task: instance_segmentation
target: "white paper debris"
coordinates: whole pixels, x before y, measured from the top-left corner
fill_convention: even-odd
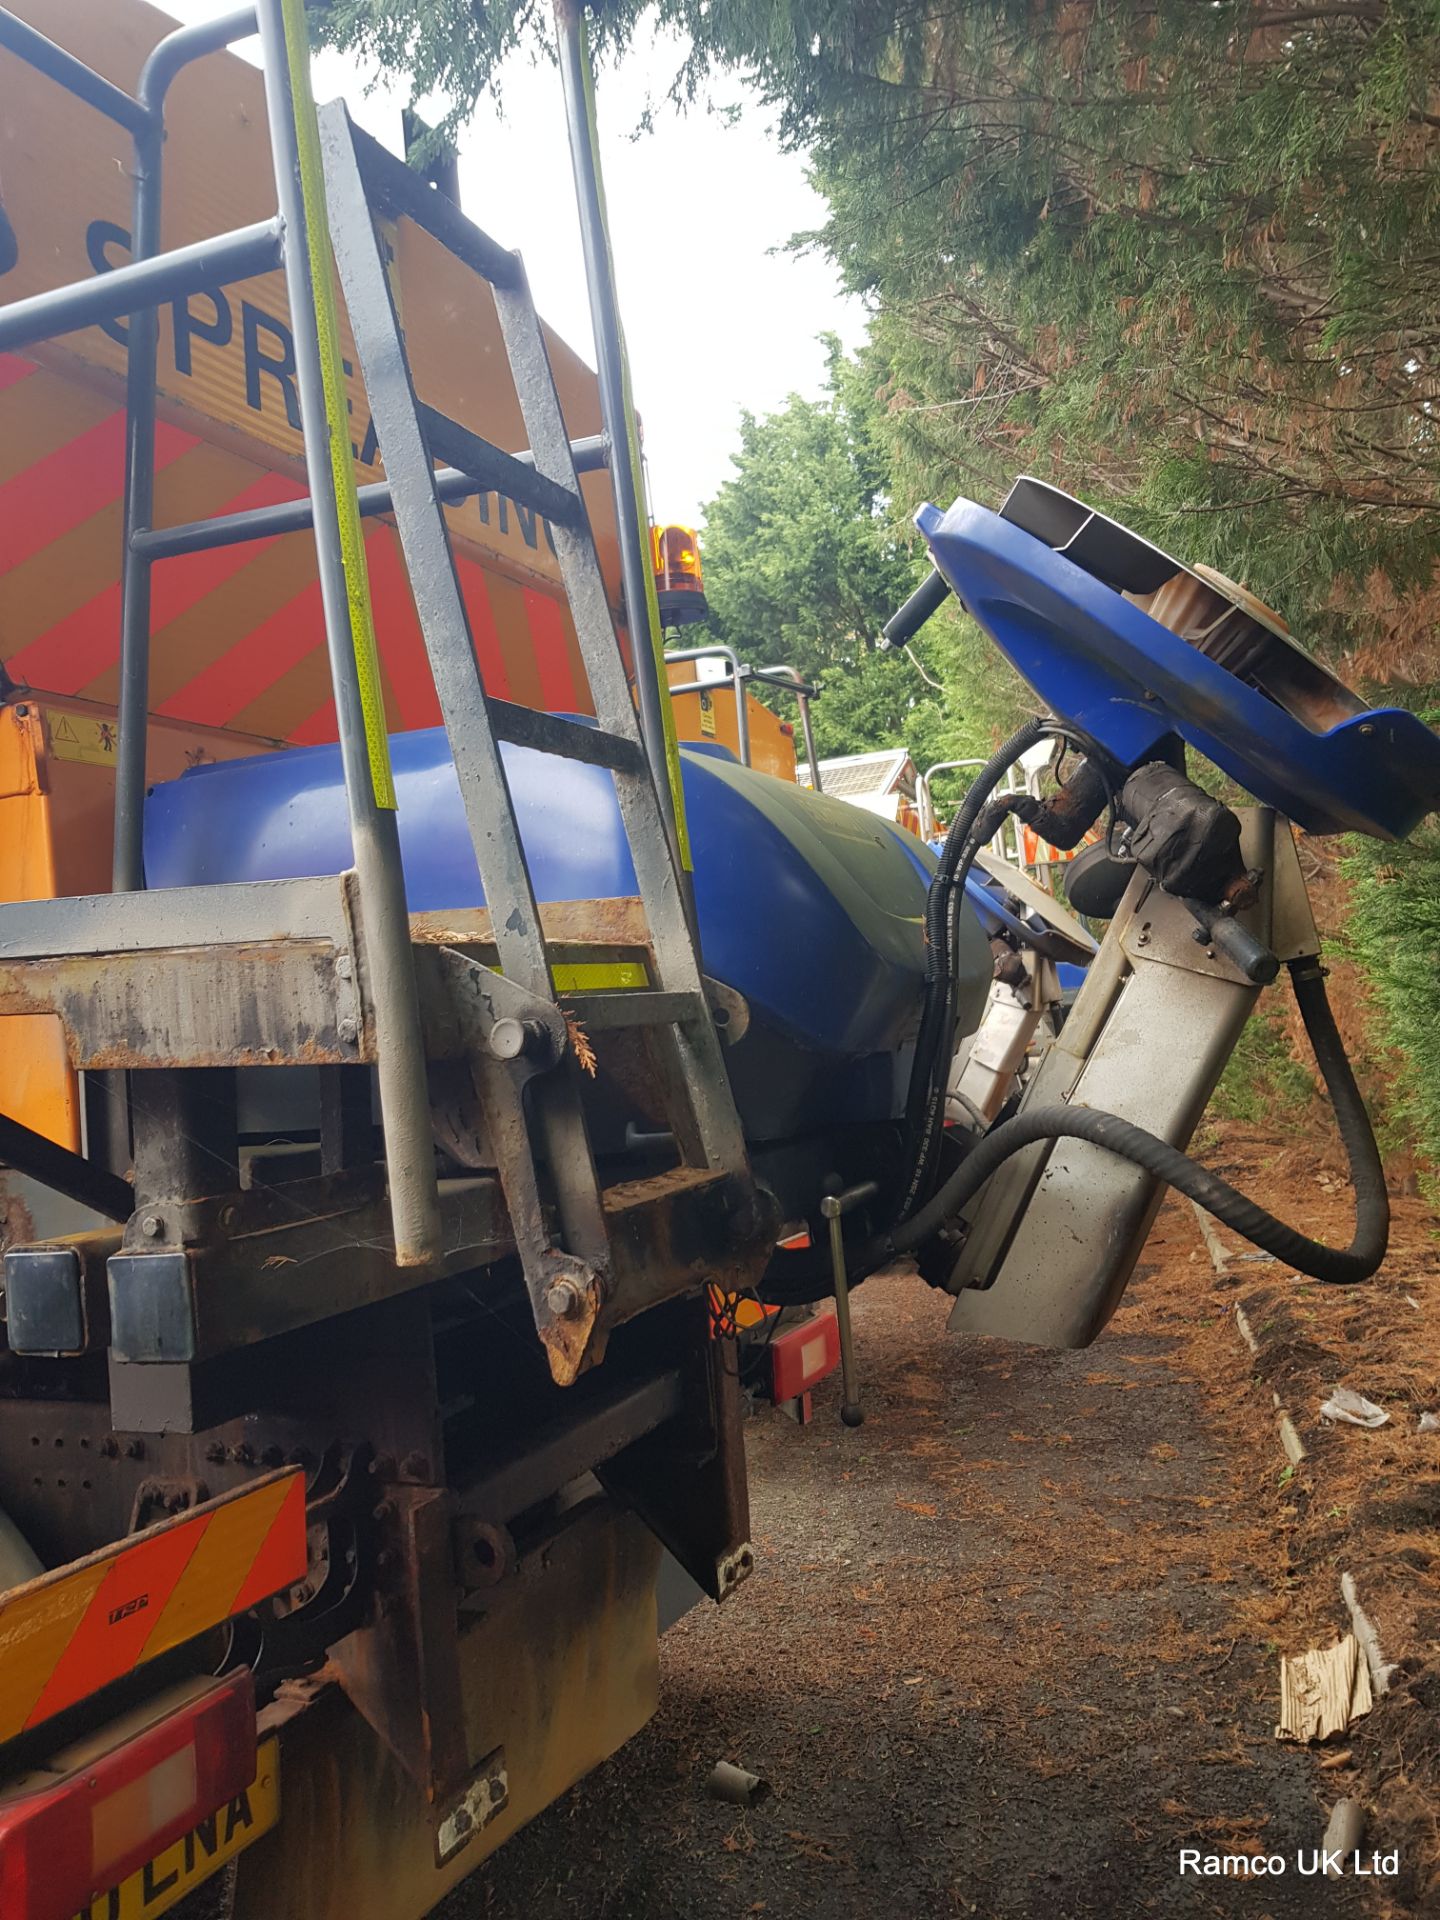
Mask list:
[[[1364,1652],[1373,1694],[1378,1697],[1388,1693],[1392,1677],[1399,1669],[1395,1664],[1385,1661],[1380,1646],[1376,1628],[1360,1604],[1353,1574],[1346,1570],[1341,1576],[1341,1593],[1351,1618],[1354,1635]]]
[[[1282,1656],[1280,1721],[1276,1728],[1276,1737],[1310,1743],[1344,1731],[1352,1722],[1370,1711],[1373,1701],[1369,1670],[1353,1632],[1329,1649],[1316,1649],[1295,1657]]]
[[[1423,1432],[1440,1431],[1440,1416],[1436,1412],[1427,1410],[1420,1413],[1418,1423],[1418,1431]]]
[[[1364,1396],[1348,1388],[1341,1387],[1333,1390],[1331,1396],[1321,1405],[1320,1412],[1322,1417],[1333,1422],[1342,1422],[1373,1429],[1389,1423],[1390,1417],[1386,1411]]]

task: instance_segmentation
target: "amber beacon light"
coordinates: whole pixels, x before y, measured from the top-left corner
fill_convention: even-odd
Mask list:
[[[708,617],[698,539],[695,530],[678,524],[652,527],[652,557],[662,623],[667,628],[703,621]]]

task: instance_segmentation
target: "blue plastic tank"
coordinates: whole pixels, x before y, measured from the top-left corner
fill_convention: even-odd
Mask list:
[[[751,1033],[726,1055],[751,1139],[775,1139],[840,1123],[889,1120],[899,1113],[920,1006],[924,964],[923,913],[934,856],[919,840],[861,809],[743,767],[722,747],[681,749],[704,966],[709,974],[744,995],[751,1009]],[[326,744],[194,768],[149,792],[146,821],[147,884],[160,887],[306,876],[341,871],[352,860],[339,749]],[[537,897],[541,902],[633,895],[634,875],[609,772],[506,743],[500,748]],[[416,912],[483,905],[484,897],[444,730],[432,729],[392,737],[400,838],[410,908]],[[977,918],[967,910],[962,945],[962,1032],[978,1022],[989,980],[990,956]]]

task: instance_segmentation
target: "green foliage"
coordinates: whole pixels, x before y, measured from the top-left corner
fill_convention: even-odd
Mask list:
[[[706,590],[722,637],[758,664],[762,656],[783,658],[811,677],[838,659],[851,665],[874,648],[880,625],[913,585],[915,564],[893,537],[883,510],[888,473],[874,441],[872,413],[862,382],[831,336],[828,393],[816,403],[792,395],[782,411],[762,419],[743,414],[734,474],[704,511]]]
[[[875,435],[874,379],[860,362],[846,360],[831,338],[828,391],[816,402],[792,396],[782,410],[762,419],[743,415],[734,474],[703,513],[705,581],[715,635],[757,667],[783,661],[823,688],[813,711],[818,749],[825,755],[904,745],[922,767],[955,754],[961,723],[954,696],[955,675],[944,672],[947,638],[919,643],[908,656],[879,652],[876,643],[882,625],[919,580],[921,563],[892,526],[887,509],[888,467]],[[794,712],[783,696],[775,696],[776,710]]]
[[[1246,1025],[1211,1100],[1210,1112],[1220,1117],[1252,1123],[1263,1122],[1282,1131],[1297,1131],[1305,1124],[1315,1090],[1314,1078],[1293,1056],[1282,1013],[1272,999],[1262,999]]]
[[[1345,946],[1365,967],[1383,1011],[1389,1038],[1399,1050],[1403,1064],[1397,1116],[1409,1122],[1432,1159],[1440,1159],[1440,1023],[1435,1005],[1440,984],[1440,831],[1432,821],[1400,847],[1354,842],[1347,867],[1352,883],[1352,916],[1343,936]]]

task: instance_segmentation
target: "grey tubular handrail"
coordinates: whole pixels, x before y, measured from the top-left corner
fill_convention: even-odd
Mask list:
[[[666,742],[664,693],[651,635],[648,523],[629,452],[631,416],[614,268],[606,229],[603,187],[596,153],[592,144],[587,55],[580,0],[555,0],[554,10],[561,81],[594,341],[603,426],[614,448],[610,469],[632,669],[638,698],[641,728],[675,868],[694,931],[694,916],[687,869],[682,859],[676,810],[684,802],[672,788]]]
[[[695,682],[693,686],[669,689],[671,694],[733,684],[735,689],[738,754],[742,764],[751,765],[748,714],[745,703],[745,681],[749,673],[734,649],[719,642],[699,647],[666,651],[664,657],[667,667],[673,663],[686,663],[708,658],[724,659],[731,666],[729,675],[717,682]]]
[[[823,792],[822,778],[814,741],[809,702],[819,691],[789,663],[776,663],[754,669],[739,660],[733,649],[718,643],[708,647],[670,651],[665,654],[666,664],[707,657],[724,657],[730,662],[730,672],[718,681],[696,681],[673,685],[669,689],[672,697],[692,692],[704,692],[733,684],[736,690],[737,710],[737,737],[741,744],[740,756],[744,764],[750,765],[748,710],[745,706],[747,686],[756,682],[794,693],[799,710],[803,741],[813,792]]]
[[[117,891],[137,891],[144,886],[143,809],[147,769],[151,584],[151,556],[135,551],[134,532],[151,528],[154,508],[158,307],[138,310],[127,332],[124,545],[122,560],[119,678],[112,887]],[[141,70],[136,93],[144,123],[136,132],[132,194],[132,262],[146,262],[159,251],[165,106],[171,84],[190,64],[258,31],[255,8],[249,5],[214,20],[177,28],[154,45]]]
[[[0,46],[18,56],[24,62],[136,136],[143,132],[147,114],[141,103],[88,67],[85,63],[8,10],[0,8]]]
[[[943,761],[933,764],[924,774],[917,777],[916,793],[922,839],[927,841],[932,838],[936,830],[936,820],[931,793],[931,785],[935,776],[941,772],[979,768],[988,763],[982,759],[969,758]]]
[[[928,841],[933,837],[937,829],[930,784],[936,775],[943,772],[983,767],[989,763],[980,759],[960,759],[935,763],[922,775],[917,776],[916,795],[920,821],[921,837]],[[1026,861],[1017,826],[1013,821],[1004,821],[990,843],[990,852],[1028,873],[1032,864]],[[1006,826],[1014,827],[1016,842],[1013,852],[1005,846]],[[1012,768],[1001,791],[1013,793],[1024,789],[1015,787]]]
[[[313,506],[308,496],[301,499],[136,533],[131,540],[135,551],[152,559],[236,545],[281,534],[307,530],[313,526]],[[437,496],[446,504],[455,504],[486,490],[485,482],[456,468],[441,468],[435,474]],[[602,433],[571,442],[571,449],[577,473],[600,471],[609,463],[609,441]],[[362,519],[392,511],[392,495],[388,481],[376,481],[357,488]],[[534,455],[528,449],[511,456],[518,464],[533,465]]]
[[[274,269],[280,261],[281,227],[273,218],[99,274],[92,278],[18,299],[0,308],[0,352],[21,352],[34,343],[100,323],[132,315],[219,282],[249,278]]]
[[[752,677],[770,681],[772,676],[780,676],[793,685],[798,706],[804,747],[811,774],[812,790],[818,793],[823,790],[819,764],[816,752],[810,715],[810,701],[816,690],[802,678],[797,669],[787,663],[777,663],[757,670]]]
[[[404,1269],[430,1265],[440,1252],[440,1224],[423,1041],[395,810],[379,805],[373,782],[341,541],[341,502],[331,461],[315,286],[310,278],[307,207],[301,181],[296,112],[286,48],[282,0],[260,0],[257,10],[262,38],[264,83],[277,197],[285,231],[285,270],[307,472],[314,511],[315,547],[350,829],[377,1039],[377,1072],[396,1265]]]

